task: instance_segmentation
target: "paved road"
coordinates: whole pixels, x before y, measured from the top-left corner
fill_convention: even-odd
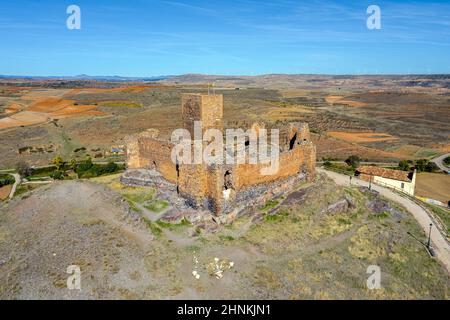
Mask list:
[[[362,161],[364,162],[360,162],[360,165],[369,165],[386,166],[392,166],[394,167],[398,166],[398,162],[368,162]],[[322,164],[326,162],[329,162],[333,164],[346,164],[346,162],[344,161],[340,161],[336,160],[338,161],[317,161],[317,164]]]
[[[14,196],[14,194],[18,185],[20,184],[21,180],[21,178],[19,174],[11,173],[10,174],[15,177],[15,182],[11,190],[9,197],[11,200]]]
[[[398,194],[386,188],[372,184],[372,189],[376,190],[383,196],[402,205],[412,214],[427,235],[428,234],[430,225],[433,221],[425,210],[413,201]],[[444,236],[436,227],[433,227],[431,235],[432,246],[438,259],[444,264],[450,274],[450,247]],[[325,173],[339,185],[349,185],[349,176],[325,170],[319,167],[316,171]],[[368,187],[368,182],[367,182],[354,178],[352,180],[352,185],[358,185]]]
[[[430,161],[435,163],[439,168],[445,172],[450,172],[450,168],[446,167],[443,162],[444,159],[448,157],[450,157],[450,153],[448,153],[436,158],[435,158],[431,160]]]

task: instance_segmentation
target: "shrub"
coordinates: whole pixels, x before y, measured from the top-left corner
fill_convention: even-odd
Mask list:
[[[422,172],[426,171],[426,167],[428,163],[428,160],[424,159],[421,159],[416,161],[416,166],[415,166],[418,172]]]
[[[5,185],[10,185],[15,183],[15,178],[13,176],[9,175],[0,175],[0,187],[7,186]]]
[[[446,166],[450,166],[450,157],[446,157],[443,161]]]
[[[399,166],[398,164],[400,170],[405,171],[409,171],[410,169],[410,165],[408,161],[407,160],[403,160],[399,162]]]
[[[355,155],[350,155],[345,161],[347,164],[353,168],[357,168],[359,165],[361,161],[361,158],[359,156]]]
[[[54,171],[51,177],[56,180],[63,180],[64,178],[64,172],[60,170],[55,170],[57,171]]]
[[[18,173],[19,173],[21,177],[26,177],[31,175],[32,173],[32,169],[29,165],[29,164],[23,161],[21,161],[16,164],[16,169]]]
[[[75,170],[79,178],[91,178],[114,173],[122,169],[123,167],[116,164],[117,163],[110,162],[106,165],[98,164],[93,164],[90,158],[77,166]]]
[[[55,157],[52,162],[56,166],[57,170],[60,170],[63,165],[64,165],[64,161],[62,157],[58,155],[58,156]]]
[[[93,166],[93,164],[91,158],[89,158],[84,161],[81,162],[76,166],[75,171],[77,174],[80,179],[87,171],[89,171]]]
[[[428,172],[434,172],[439,171],[439,167],[433,162],[428,162],[426,166],[425,167],[425,171]]]

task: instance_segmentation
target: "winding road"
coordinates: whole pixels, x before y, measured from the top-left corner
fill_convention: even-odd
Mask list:
[[[443,161],[445,158],[450,157],[450,153],[447,153],[431,160],[430,161],[435,163],[439,168],[445,172],[450,174],[450,168],[446,167]]]
[[[435,225],[432,219],[431,219],[426,210],[411,200],[400,195],[386,188],[372,184],[372,189],[376,190],[383,196],[404,206],[413,216],[427,235],[431,224]],[[444,265],[450,274],[450,247],[443,234],[435,227],[432,229],[431,236],[432,246],[436,254],[436,256]],[[329,177],[334,180],[337,185],[348,186],[350,182],[349,176],[326,170],[322,168],[318,168],[317,171],[325,174]],[[352,185],[358,185],[368,187],[369,183],[355,178],[352,178]]]

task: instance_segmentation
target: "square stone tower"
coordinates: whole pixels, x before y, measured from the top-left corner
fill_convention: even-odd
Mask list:
[[[191,93],[182,95],[182,115],[183,127],[189,131],[193,139],[194,137],[194,121],[202,121],[202,134],[208,129],[214,128],[223,131],[223,95],[215,94],[194,94]]]

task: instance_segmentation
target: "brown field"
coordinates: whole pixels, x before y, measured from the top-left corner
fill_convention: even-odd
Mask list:
[[[357,142],[355,143],[364,142],[373,142],[386,141],[397,140],[397,138],[385,133],[365,132],[344,132],[332,131],[327,133],[328,135],[335,138],[350,142]]]
[[[39,124],[47,122],[51,120],[77,116],[90,116],[103,115],[103,113],[98,111],[94,111],[97,107],[94,105],[75,105],[76,101],[63,99],[57,96],[43,96],[41,92],[31,94],[27,94],[21,97],[22,100],[28,102],[28,105],[24,106],[17,103],[12,103],[9,108],[4,111],[9,116],[0,119],[0,129],[3,129],[22,126],[27,126]]]
[[[359,155],[363,160],[380,161],[396,161],[404,156],[395,152],[390,152],[362,146],[355,143],[350,143],[343,140],[336,139],[331,137],[312,134],[312,139],[317,148],[317,158],[320,159],[326,158],[345,159],[350,155]]]
[[[446,203],[450,200],[450,175],[447,175],[435,173],[419,173],[417,177],[415,190],[415,194],[418,196],[434,199]]]
[[[346,98],[342,96],[330,95],[325,98],[325,101],[329,104],[338,104],[347,105],[351,107],[362,107],[367,105],[367,103],[363,102],[354,101],[345,99]]]
[[[23,107],[23,106],[17,103],[12,103],[9,107],[5,109],[5,112],[6,114],[11,113],[15,113],[22,109]]]
[[[195,75],[186,75],[158,82],[147,83],[143,82],[65,81],[50,80],[42,81],[16,79],[5,84],[0,81],[0,139],[4,142],[0,146],[0,167],[11,167],[20,159],[35,164],[45,164],[57,154],[61,154],[64,158],[80,157],[109,151],[112,145],[122,145],[127,135],[137,133],[152,127],[160,130],[162,135],[169,135],[173,129],[180,127],[180,94],[187,92],[207,92],[208,83],[216,82],[215,91],[224,95],[224,118],[226,126],[247,128],[255,121],[264,121],[272,128],[285,121],[307,121],[317,145],[318,158],[327,157],[344,159],[353,153],[371,161],[397,161],[401,159],[429,158],[449,150],[450,143],[449,80],[446,76],[350,77],[275,75],[255,77],[222,77]],[[19,155],[18,149],[29,147],[37,149],[50,144],[55,145],[54,152],[35,153]],[[74,151],[84,146],[86,153],[80,154]]]
[[[7,186],[0,187],[0,200],[4,200],[7,199],[11,191],[12,187],[12,185],[5,185]]]

